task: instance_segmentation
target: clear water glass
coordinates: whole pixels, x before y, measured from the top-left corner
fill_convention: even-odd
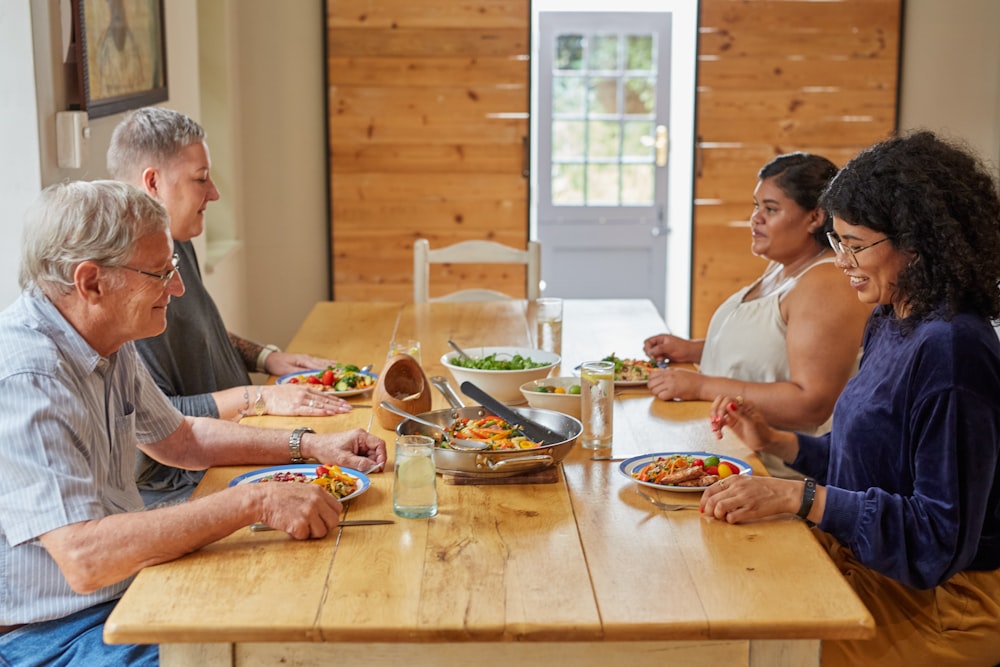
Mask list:
[[[404,435],[396,438],[396,445],[394,466],[393,509],[395,514],[404,518],[427,518],[435,516],[438,511],[438,502],[436,486],[436,471],[433,456],[435,442],[432,437],[420,435]]]
[[[563,314],[563,300],[559,298],[547,298],[535,299],[536,331],[536,347],[543,350],[561,355],[562,324]]]
[[[611,455],[613,431],[614,396],[614,363],[607,361],[589,361],[581,364],[581,393],[583,430],[580,441],[582,447],[593,451],[593,459],[608,459]]]

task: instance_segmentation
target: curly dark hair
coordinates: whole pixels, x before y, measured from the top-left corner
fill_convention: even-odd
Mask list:
[[[785,195],[807,211],[818,208],[820,196],[837,172],[837,167],[828,159],[818,155],[800,152],[778,155],[762,167],[758,173],[758,180],[775,177],[775,183]],[[812,233],[818,245],[824,248],[828,247],[827,232],[832,231],[832,216],[825,212],[824,224]]]
[[[913,261],[899,274],[893,304],[909,306],[907,318],[912,324],[937,312],[946,319],[959,312],[971,312],[996,321],[1000,316],[1000,196],[997,183],[983,163],[966,147],[925,130],[905,136],[895,137],[864,150],[846,164],[821,197],[821,204],[833,215],[849,225],[866,227],[886,235],[895,248],[913,255]]]

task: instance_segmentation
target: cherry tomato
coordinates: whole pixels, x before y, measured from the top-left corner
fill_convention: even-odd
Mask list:
[[[288,383],[291,384],[297,384],[301,383],[298,377],[294,377],[290,379],[289,379]]]
[[[721,479],[733,475],[738,475],[740,471],[738,467],[733,464],[726,461],[721,461],[718,466],[718,473]]]
[[[323,477],[329,475],[329,470],[325,465],[321,465],[316,468],[315,472],[317,477]]]
[[[719,470],[718,466],[707,466],[704,470],[705,474],[712,475],[719,475]]]
[[[692,460],[691,465],[693,467],[704,467],[705,463],[702,459],[698,458],[696,458]]]
[[[309,384],[320,384],[320,380],[317,376],[313,375],[311,375],[307,377],[306,382]]]
[[[320,383],[326,386],[331,386],[334,382],[334,374],[331,369],[327,369],[323,371]]]

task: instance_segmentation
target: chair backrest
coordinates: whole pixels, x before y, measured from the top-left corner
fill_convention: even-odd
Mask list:
[[[429,276],[431,264],[451,263],[467,263],[526,264],[526,297],[530,300],[540,297],[540,278],[541,250],[539,242],[530,241],[524,251],[491,241],[471,240],[432,250],[427,239],[417,239],[414,244],[414,303],[432,301],[472,301],[509,299],[513,297],[498,291],[487,289],[464,289],[433,299],[429,298]]]

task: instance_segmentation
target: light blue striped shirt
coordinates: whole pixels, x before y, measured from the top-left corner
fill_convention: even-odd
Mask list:
[[[183,419],[153,382],[130,342],[105,359],[98,355],[38,290],[29,290],[0,315],[0,535],[0,626],[54,619],[120,596],[131,580],[123,581],[88,595],[73,593],[58,567],[37,538],[44,533],[69,524],[144,508],[134,481],[137,443],[161,441],[177,429]]]

